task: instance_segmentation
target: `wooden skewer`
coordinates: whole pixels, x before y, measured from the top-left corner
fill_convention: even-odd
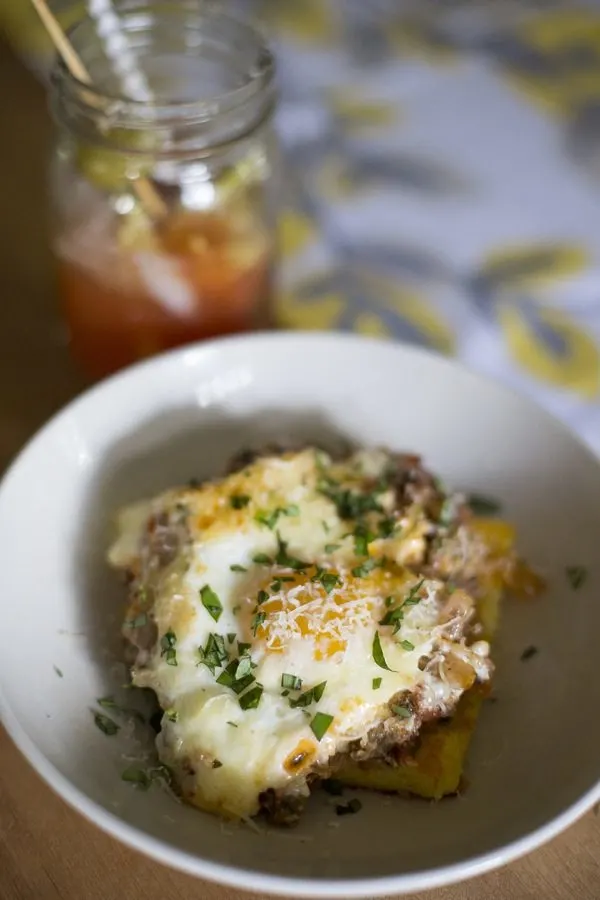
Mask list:
[[[85,84],[92,85],[92,81],[85,66],[54,15],[48,7],[46,0],[31,0],[56,49],[70,72],[76,79]],[[138,198],[152,219],[163,219],[169,210],[155,188],[148,179],[140,177],[132,181],[132,187]]]

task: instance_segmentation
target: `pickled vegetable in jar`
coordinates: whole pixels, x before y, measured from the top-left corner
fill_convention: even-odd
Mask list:
[[[175,346],[219,335],[269,327],[272,323],[273,281],[276,253],[277,148],[272,126],[274,104],[273,59],[258,33],[246,23],[208,9],[204,2],[146,4],[134,1],[114,4],[120,13],[101,29],[84,19],[69,36],[92,77],[93,89],[77,82],[59,62],[53,75],[53,109],[59,132],[52,172],[53,234],[59,289],[74,356],[91,378],[102,377],[134,361]]]

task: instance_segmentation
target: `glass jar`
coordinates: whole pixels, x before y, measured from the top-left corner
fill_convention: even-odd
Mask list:
[[[52,170],[53,246],[57,260],[59,287],[75,357],[90,376],[101,377],[143,357],[193,340],[270,326],[276,241],[275,203],[278,154],[272,126],[275,99],[273,58],[257,30],[198,0],[147,3],[124,0],[98,21],[83,20],[68,35],[91,79],[89,86],[73,77],[62,62],[56,63],[52,78],[52,110],[59,129]]]

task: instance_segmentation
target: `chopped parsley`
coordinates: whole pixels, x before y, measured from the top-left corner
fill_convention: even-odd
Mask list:
[[[256,601],[259,606],[263,604],[267,601],[269,600],[269,595],[266,591],[262,590],[261,589],[258,593],[257,597],[257,601]]]
[[[381,561],[370,558],[363,564],[352,569],[352,574],[356,577],[364,577],[370,573],[373,569],[381,565]]]
[[[53,667],[55,673],[58,677],[63,678],[64,676],[62,670],[55,665]]]
[[[263,510],[258,511],[255,515],[255,520],[272,530],[274,529],[280,516],[284,515],[290,517],[300,515],[300,509],[296,504],[292,504],[287,507],[278,507],[269,513]]]
[[[328,595],[334,588],[340,584],[340,579],[338,575],[331,573],[324,572],[319,574],[318,580],[322,585]]]
[[[375,690],[379,689],[382,683],[382,678],[380,677],[376,677],[378,678],[373,678],[372,683],[372,689]]]
[[[231,721],[227,721],[227,725],[232,726],[230,727],[238,728],[238,725],[235,723]]]
[[[204,585],[200,591],[201,602],[216,623],[222,615],[223,608],[218,596],[209,585]]]
[[[281,678],[281,687],[285,689],[294,690],[300,690],[302,686],[302,679],[296,675],[284,673]]]
[[[321,712],[317,712],[310,723],[311,730],[319,742],[321,741],[333,721],[333,716]]]
[[[251,498],[247,495],[239,494],[235,494],[230,496],[230,503],[231,507],[238,510],[244,508],[249,504]]]
[[[410,641],[405,639],[400,642],[401,647],[405,650],[408,651],[413,651],[415,648],[414,644]]]
[[[264,565],[272,565],[273,561],[267,554],[263,553],[258,553],[252,557],[254,563]]]
[[[198,649],[199,660],[198,665],[205,664],[214,676],[216,668],[225,664],[229,660],[229,655],[222,636],[217,634],[210,634],[204,648],[200,647]]]
[[[148,622],[148,616],[146,612],[140,613],[131,620],[127,620],[124,624],[126,628],[132,628],[132,629],[145,626]]]
[[[283,541],[279,535],[277,535],[278,545],[278,552],[275,560],[278,565],[286,568],[290,568],[297,571],[301,571],[307,567],[307,563],[288,554],[287,549],[287,543]]]
[[[372,655],[375,662],[379,667],[389,671],[393,671],[388,665],[385,658],[381,645],[379,633],[377,630],[373,640],[372,651]]]
[[[176,643],[176,636],[173,631],[169,630],[161,639],[161,657],[164,656],[166,663],[171,666],[177,666],[177,656],[175,647]]]
[[[247,568],[241,565],[237,564],[234,564],[230,566],[230,570],[233,572],[243,573],[247,572]]]
[[[260,611],[255,614],[253,618],[251,627],[254,636],[256,636],[258,629],[264,622],[266,618],[266,615],[264,611]]]
[[[230,646],[234,641],[236,637],[236,633],[228,633],[227,636],[227,641]]]
[[[353,798],[346,804],[340,804],[336,806],[336,815],[341,816],[350,815],[358,813],[362,808],[362,802],[357,798]]]
[[[357,556],[368,556],[368,544],[375,539],[376,535],[369,531],[363,524],[358,524],[354,532],[354,542],[355,552]]]
[[[475,515],[482,516],[493,516],[497,514],[501,511],[501,504],[496,500],[487,496],[474,493],[468,496],[468,504]]]
[[[367,512],[379,512],[383,511],[376,498],[376,492],[364,494],[341,488],[338,484],[330,479],[324,478],[319,481],[317,490],[334,503],[339,517],[346,520],[362,518]]]
[[[385,538],[392,536],[396,528],[396,522],[393,518],[389,517],[383,517],[378,524],[378,532],[380,537]]]
[[[404,600],[402,605],[405,606],[417,605],[421,599],[419,595],[418,597],[418,592],[422,587],[425,581],[423,577],[417,584],[413,586]]]
[[[404,617],[404,613],[402,607],[398,607],[393,610],[389,609],[379,623],[381,626],[394,625],[394,634],[399,630],[402,621]]]
[[[164,712],[168,720],[174,723],[178,722],[179,716],[178,710],[173,709],[169,709]]]
[[[325,681],[306,691],[296,698],[289,701],[291,708],[307,708],[311,703],[320,701],[324,693],[327,682]]]
[[[339,549],[341,545],[337,543],[330,543],[325,545],[324,550],[327,553],[333,553]]]
[[[129,766],[123,771],[121,776],[122,780],[131,783],[135,785],[143,790],[147,790],[153,781],[146,771],[136,766]]]
[[[120,726],[107,716],[98,712],[94,712],[94,721],[97,727],[105,734],[109,736],[113,736],[117,734],[120,729]]]
[[[399,705],[393,705],[392,708],[392,712],[400,718],[404,718],[406,719],[412,717],[412,712],[407,706]]]
[[[585,582],[588,574],[587,569],[581,566],[568,566],[566,569],[566,576],[573,590],[578,590]]]
[[[239,706],[244,710],[254,709],[258,707],[263,692],[263,688],[260,684],[256,684],[255,686],[239,697]]]
[[[251,674],[252,666],[253,668],[251,659],[249,655],[243,655],[239,661],[235,673],[235,679],[240,680]]]

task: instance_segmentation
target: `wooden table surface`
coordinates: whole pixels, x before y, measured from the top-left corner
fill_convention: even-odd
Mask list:
[[[0,43],[0,290],[0,466],[4,467],[24,442],[49,416],[84,386],[68,360],[60,322],[55,312],[50,266],[47,248],[44,193],[45,165],[51,137],[43,90]],[[200,882],[167,869],[117,844],[68,808],[36,776],[0,727],[0,900],[176,900],[232,900],[250,895]],[[545,848],[506,868],[465,884],[420,895],[424,900],[600,900],[600,818],[591,813]]]

